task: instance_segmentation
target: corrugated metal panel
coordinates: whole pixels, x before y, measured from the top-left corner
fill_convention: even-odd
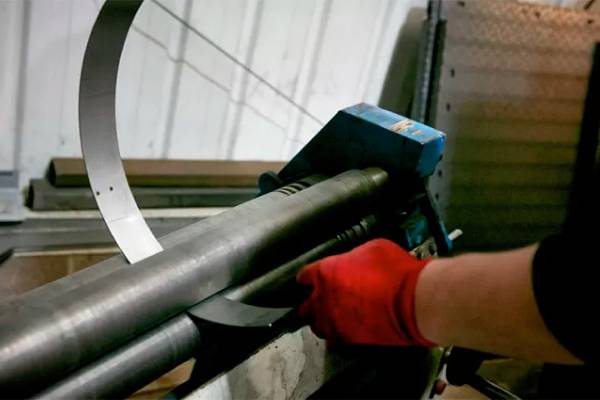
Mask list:
[[[377,103],[383,86],[395,42],[410,10],[426,7],[426,0],[399,1],[395,0],[305,0],[147,0],[141,8],[127,43],[118,85],[118,126],[123,156],[130,158],[199,158],[286,159],[301,146],[339,109],[360,101]],[[0,2],[0,53],[4,58],[0,64],[0,103],[2,110],[0,117],[0,168],[19,168],[23,187],[33,177],[42,176],[51,156],[80,156],[76,109],[79,70],[87,37],[102,0],[9,0]],[[317,118],[306,116],[306,110]]]
[[[463,248],[507,248],[537,240],[558,229],[565,216],[584,102],[594,43],[600,39],[600,23],[590,13],[518,2],[488,0],[468,1],[441,1],[443,28],[439,74],[435,91],[434,126],[448,133],[448,147],[438,172],[431,183],[449,227],[458,226],[466,231],[461,243]]]

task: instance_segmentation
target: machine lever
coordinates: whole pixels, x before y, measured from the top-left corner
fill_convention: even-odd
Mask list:
[[[203,321],[235,328],[268,328],[272,327],[274,323],[280,320],[291,312],[294,308],[280,308],[256,306],[229,299],[221,295],[216,295],[189,309],[187,312],[193,319],[199,319]]]

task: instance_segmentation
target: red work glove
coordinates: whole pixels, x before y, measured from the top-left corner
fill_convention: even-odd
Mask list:
[[[432,346],[436,345],[421,335],[417,327],[415,313],[415,289],[418,276],[429,260],[419,260],[396,244],[386,239],[374,239],[344,254],[328,257],[304,268],[297,276],[298,283],[312,286],[311,296],[299,307],[299,314],[308,320],[314,333],[318,336],[330,340],[354,344],[377,345],[411,345]]]

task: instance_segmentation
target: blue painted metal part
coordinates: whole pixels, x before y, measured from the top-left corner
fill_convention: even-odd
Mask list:
[[[452,246],[443,222],[440,218],[432,198],[427,189],[427,177],[433,173],[443,154],[446,138],[444,133],[423,124],[380,108],[363,103],[339,111],[321,130],[278,174],[270,173],[263,174],[259,180],[260,192],[265,193],[292,182],[314,174],[320,174],[333,176],[347,170],[379,167],[385,170],[389,175],[391,186],[405,198],[420,197],[420,210],[427,220],[430,231],[435,240],[439,255],[445,256],[451,252]]]
[[[306,146],[294,157],[278,175],[284,184],[314,173],[333,175],[349,169],[372,167],[382,167],[392,176],[401,177],[424,178],[432,174],[443,153],[446,138],[445,134],[428,126],[372,105],[358,104],[338,112]]]

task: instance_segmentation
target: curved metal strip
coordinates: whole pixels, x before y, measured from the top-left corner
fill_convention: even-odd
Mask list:
[[[123,254],[131,264],[162,251],[162,247],[147,225],[135,201],[126,178],[120,155],[116,128],[115,97],[118,69],[123,46],[134,17],[143,0],[107,0],[101,10],[91,33],[86,50],[82,68],[79,93],[79,121],[82,150],[90,183],[97,205],[110,232]]]

